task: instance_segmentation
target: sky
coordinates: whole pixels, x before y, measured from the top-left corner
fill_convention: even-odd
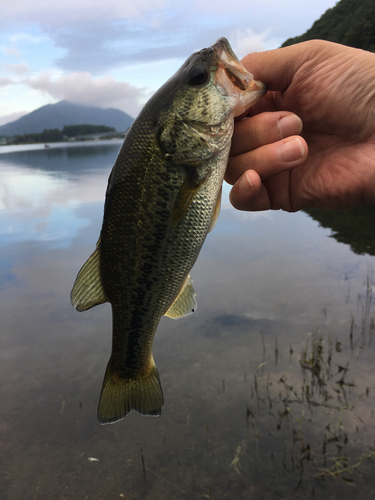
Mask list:
[[[254,0],[246,2],[242,0],[191,0],[182,2],[177,0],[66,0],[60,3],[48,0],[0,0],[0,126],[47,104],[52,104],[65,99],[75,103],[104,108],[112,107],[120,109],[135,117],[148,99],[181,65],[195,51],[211,45],[221,36],[227,37],[239,59],[251,52],[277,48],[288,38],[303,34],[328,9],[336,4],[337,0]]]

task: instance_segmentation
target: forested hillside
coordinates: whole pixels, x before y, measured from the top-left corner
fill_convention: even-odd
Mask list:
[[[8,144],[26,144],[39,143],[58,142],[66,140],[68,138],[73,138],[79,136],[91,134],[104,134],[113,132],[117,132],[115,128],[102,125],[97,125],[83,124],[81,125],[72,125],[64,126],[63,130],[56,129],[44,129],[43,132],[39,133],[16,135],[10,138]]]
[[[282,46],[288,46],[300,42],[313,39],[321,39],[339,43],[357,48],[361,48],[370,51],[375,52],[375,0],[341,0],[332,8],[327,10],[313,25],[305,34],[286,40]]]

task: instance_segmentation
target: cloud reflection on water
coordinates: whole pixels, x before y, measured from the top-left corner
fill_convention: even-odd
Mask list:
[[[26,241],[40,241],[50,242],[56,246],[69,246],[80,230],[89,224],[88,220],[77,215],[77,210],[80,206],[90,203],[103,203],[107,179],[111,168],[110,162],[99,169],[90,165],[90,156],[87,151],[94,151],[100,158],[100,149],[86,146],[64,149],[24,151],[0,155],[0,237],[4,242],[11,243]],[[105,156],[111,150],[114,158],[118,150],[119,143],[104,145]],[[76,163],[73,171],[68,168],[71,162]],[[59,169],[59,163],[64,165],[66,169]]]

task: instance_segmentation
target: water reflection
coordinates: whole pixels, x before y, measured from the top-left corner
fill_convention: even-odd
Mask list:
[[[59,172],[80,173],[84,171],[106,168],[108,164],[112,167],[115,159],[122,143],[121,139],[110,141],[85,142],[77,143],[60,143],[52,144],[50,148],[44,149],[42,145],[32,145],[16,147],[12,146],[0,148],[0,159],[1,163],[18,166],[40,169],[46,171]]]
[[[360,254],[366,253],[370,255],[375,255],[375,205],[350,210],[338,211],[326,211],[314,209],[309,210],[305,210],[312,218],[318,221],[322,227],[328,228],[332,228],[332,236],[339,242],[349,244],[353,252]]]
[[[83,227],[89,223],[86,219],[77,217],[76,210],[83,204],[103,201],[108,176],[119,149],[120,141],[112,141],[108,143],[88,146],[84,145],[46,149],[17,151],[0,155],[0,237],[9,243],[20,241],[41,240],[47,241],[54,245],[66,246],[71,244],[72,240]]]
[[[118,150],[113,146],[106,153],[94,145],[86,157],[79,154],[69,164],[66,151],[51,158],[52,149],[0,155],[1,201],[0,336],[0,441],[0,498],[15,500],[20,498],[183,499],[189,498],[242,499],[353,498],[354,494],[370,499],[375,486],[373,459],[375,437],[373,363],[374,303],[374,262],[371,256],[354,254],[348,245],[341,245],[307,215],[272,212],[257,215],[235,212],[225,202],[217,225],[209,236],[192,274],[198,301],[198,312],[178,322],[163,318],[156,334],[154,352],[165,394],[165,406],[160,419],[145,418],[133,412],[118,424],[101,427],[96,420],[96,406],[111,343],[111,310],[107,304],[80,315],[69,305],[69,293],[77,271],[95,245],[100,228],[107,177]]]

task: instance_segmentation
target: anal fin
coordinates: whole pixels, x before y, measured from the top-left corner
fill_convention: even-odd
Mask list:
[[[178,295],[173,303],[164,315],[172,319],[176,319],[187,316],[193,313],[197,308],[196,294],[192,284],[192,279],[189,273]]]

